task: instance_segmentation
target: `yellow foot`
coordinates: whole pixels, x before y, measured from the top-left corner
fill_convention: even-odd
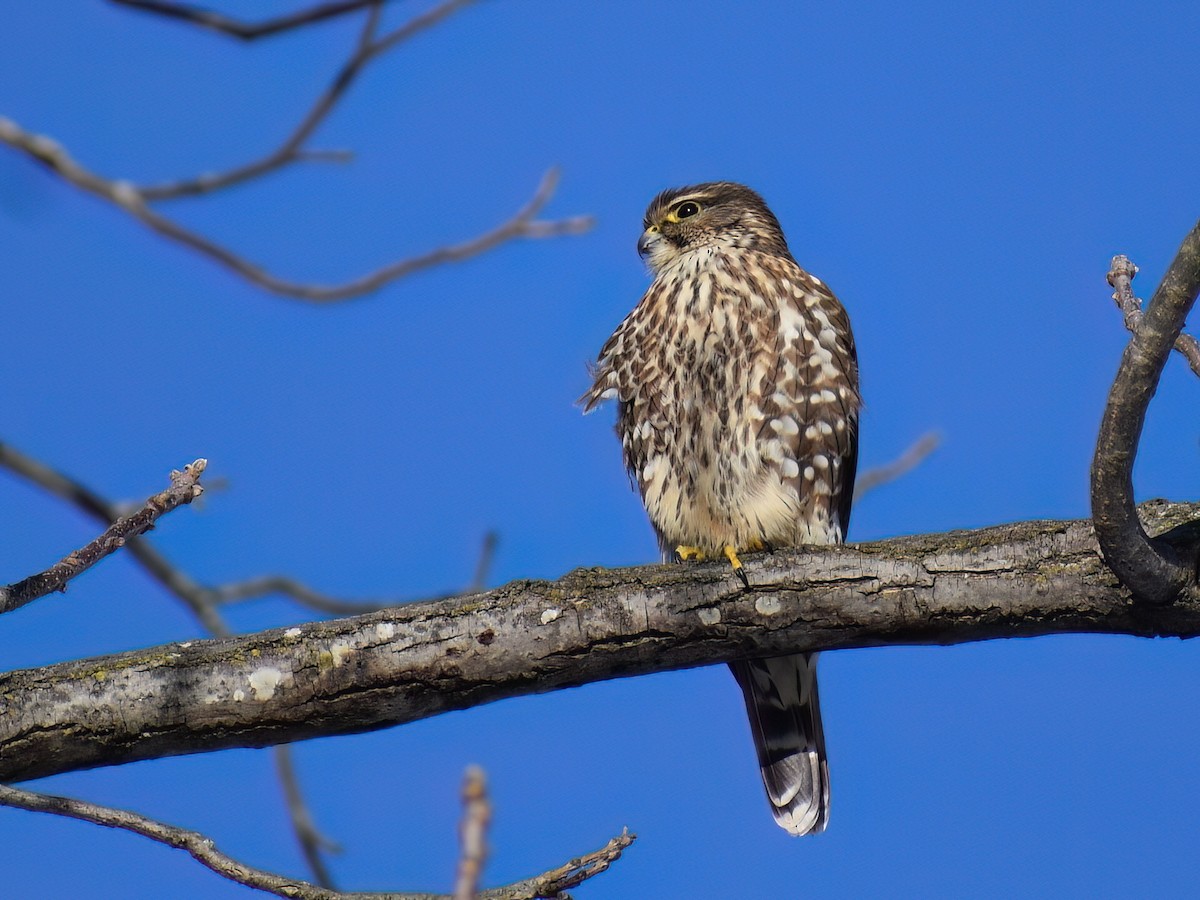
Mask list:
[[[749,582],[742,563],[738,556],[736,548],[731,545],[726,545],[723,549],[724,554],[729,561],[735,573],[742,582],[745,587],[749,588]],[[749,547],[750,550],[761,549],[761,544],[757,547]]]
[[[690,546],[680,545],[675,548],[675,552],[681,561],[694,560],[703,560],[705,556],[704,552],[698,548]]]

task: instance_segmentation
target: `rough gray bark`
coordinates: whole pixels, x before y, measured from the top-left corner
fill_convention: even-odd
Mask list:
[[[1193,602],[1200,598],[1197,582],[1197,560],[1195,554],[1180,555],[1175,548],[1150,538],[1140,524],[1134,506],[1133,469],[1146,414],[1167,360],[1180,340],[1181,331],[1200,291],[1200,222],[1185,238],[1126,347],[1103,414],[1091,474],[1092,514],[1103,556],[1113,570],[1141,601],[1160,604],[1184,597]],[[1125,256],[1115,257],[1108,277],[1125,312],[1137,307],[1130,283],[1137,270]],[[1182,352],[1188,353],[1186,340]]]
[[[255,747],[312,737],[376,729],[482,703],[606,679],[723,662],[744,656],[895,644],[937,644],[1071,632],[1200,636],[1200,605],[1179,603],[1163,607],[1139,606],[1100,559],[1089,521],[1044,521],[750,557],[745,561],[753,588],[744,590],[724,563],[578,570],[555,582],[519,581],[491,591],[449,600],[417,603],[360,616],[223,639],[191,641],[0,675],[0,781],[17,781],[102,765],[233,747]],[[1140,508],[1148,531],[1194,546],[1200,536],[1200,506],[1155,501]]]

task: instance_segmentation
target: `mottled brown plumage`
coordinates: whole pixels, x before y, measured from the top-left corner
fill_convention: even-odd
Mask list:
[[[606,399],[615,399],[625,464],[636,482],[664,553],[727,555],[736,566],[742,550],[842,542],[848,523],[857,455],[858,379],[853,338],[845,311],[826,285],[802,270],[791,256],[778,221],[758,195],[742,185],[720,182],[663,191],[648,207],[638,248],[655,276],[651,287],[602,348],[590,390],[581,399],[587,412]],[[779,824],[795,835],[823,830],[828,815],[828,780],[816,687],[815,654],[738,662],[731,666],[745,697],[767,793]]]

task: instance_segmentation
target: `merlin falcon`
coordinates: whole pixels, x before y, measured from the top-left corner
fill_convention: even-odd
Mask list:
[[[830,289],[796,264],[778,221],[757,193],[737,183],[717,182],[662,191],[648,207],[638,248],[654,276],[649,290],[604,345],[593,371],[594,383],[581,399],[586,412],[607,400],[618,401],[617,427],[625,464],[640,493],[665,558],[725,557],[746,585],[741,553],[812,544],[841,544],[847,531],[856,469],[859,397],[856,353],[847,314]],[[767,796],[778,824],[794,836],[823,831],[828,819],[829,781],[816,681],[816,653],[732,662],[731,669],[743,693]]]

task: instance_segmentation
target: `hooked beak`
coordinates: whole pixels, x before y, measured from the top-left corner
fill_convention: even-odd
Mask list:
[[[637,249],[640,257],[644,259],[650,254],[653,244],[660,240],[659,230],[658,226],[650,226],[642,234],[637,243]]]

